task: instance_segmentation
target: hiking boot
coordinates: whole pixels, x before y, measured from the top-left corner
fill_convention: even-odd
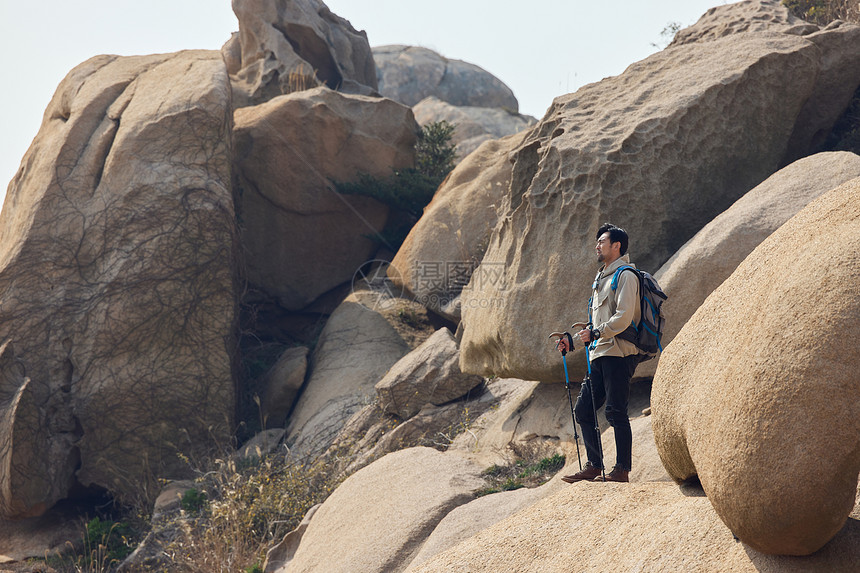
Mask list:
[[[592,480],[598,482],[629,482],[629,471],[622,468],[618,466],[615,466],[612,471],[605,475],[605,480],[603,475],[599,475]]]
[[[587,462],[584,469],[574,474],[561,477],[562,481],[569,483],[573,483],[586,480],[591,481],[596,477],[601,475],[603,470],[592,465],[591,462]]]

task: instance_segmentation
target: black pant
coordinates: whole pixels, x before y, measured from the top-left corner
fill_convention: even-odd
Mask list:
[[[632,433],[627,410],[630,392],[629,383],[638,362],[638,356],[614,357],[610,356],[597,358],[591,362],[591,385],[583,382],[575,407],[575,417],[581,428],[588,459],[594,467],[604,468],[601,456],[600,438],[595,421],[595,410],[606,404],[605,414],[608,422],[614,429],[616,448],[616,465],[630,472],[632,465]],[[592,388],[595,396],[592,403]]]

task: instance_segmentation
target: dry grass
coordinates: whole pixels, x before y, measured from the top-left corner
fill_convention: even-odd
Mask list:
[[[287,89],[286,93],[293,93],[315,88],[322,84],[316,79],[316,71],[311,69],[309,65],[306,71],[304,64],[302,63],[290,72],[288,76]]]
[[[185,520],[181,535],[166,547],[165,554],[169,556],[169,570],[196,572],[231,571],[253,571],[261,566],[267,550],[282,539],[285,534],[295,528],[310,508],[326,499],[344,478],[333,471],[331,465],[323,460],[308,462],[289,462],[282,456],[270,456],[241,464],[234,459],[216,461],[216,469],[206,473],[197,480],[198,486],[206,495],[198,497],[199,503],[184,503],[186,515],[193,514],[193,519]]]
[[[823,27],[836,20],[860,24],[860,6],[856,0],[783,0],[783,4],[796,16]]]

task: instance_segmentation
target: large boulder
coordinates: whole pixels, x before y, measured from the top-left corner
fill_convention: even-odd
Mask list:
[[[494,379],[487,383],[487,387],[495,396],[497,406],[475,418],[467,432],[462,433],[455,438],[449,449],[474,455],[487,466],[509,462],[511,445],[540,435],[557,437],[564,428],[564,411],[559,407],[561,396],[554,385],[541,385],[537,382],[514,379]],[[569,431],[561,441],[573,442],[573,429],[568,427]],[[548,398],[542,399],[547,387],[555,391]],[[552,400],[559,400],[557,404],[552,404]]]
[[[528,384],[521,381],[495,379],[470,393],[465,399],[439,406],[427,404],[415,415],[404,421],[391,414],[383,412],[378,400],[359,410],[343,427],[327,453],[337,460],[342,457],[342,452],[349,451],[351,455],[342,466],[345,474],[349,474],[387,453],[408,447],[421,445],[460,450],[471,455],[478,451],[472,447],[454,447],[463,435],[480,433],[485,413],[505,408],[507,404],[516,399],[511,397]],[[491,461],[485,461],[486,466],[507,461],[504,456],[498,456],[498,450],[491,453]],[[478,455],[482,462],[488,458],[484,455]]]
[[[234,408],[234,388],[231,372],[235,299],[235,220],[230,185],[231,125],[230,84],[219,52],[191,51],[144,57],[98,56],[73,69],[61,83],[46,112],[40,129],[9,188],[0,218],[0,387],[0,513],[6,516],[36,516],[82,485],[103,487],[121,498],[152,492],[157,478],[186,470],[176,452],[195,455],[216,440],[229,440]]]
[[[817,551],[842,528],[855,502],[860,464],[858,400],[860,381],[857,376],[860,302],[860,179],[855,179],[816,199],[764,241],[708,298],[664,352],[655,377],[652,393],[655,441],[668,474],[679,481],[697,477],[720,518],[743,541],[763,553],[803,555]]]
[[[293,573],[325,570],[332,573],[361,571],[366,573],[402,570],[416,554],[427,535],[452,509],[473,499],[473,493],[486,483],[480,476],[482,468],[461,455],[442,453],[430,448],[411,448],[390,454],[352,475],[325,501],[312,518],[293,557],[279,572]]]
[[[275,298],[288,310],[301,309],[332,288],[351,279],[357,268],[373,254],[377,244],[373,237],[385,226],[388,208],[370,197],[338,194],[333,183],[356,180],[360,173],[382,178],[392,176],[392,170],[413,166],[417,127],[409,109],[391,100],[343,94],[322,87],[280,97],[261,105],[235,111],[235,182],[238,212],[249,282]]]
[[[461,373],[459,366],[459,351],[453,335],[447,328],[442,328],[429,337],[424,343],[392,366],[385,375],[375,386],[382,410],[396,415],[402,418],[408,418],[416,414],[426,403],[439,406],[463,396],[470,390],[483,382],[483,377]]]
[[[708,222],[776,170],[797,142],[797,118],[818,93],[818,84],[838,62],[851,62],[858,69],[842,75],[842,87],[853,90],[860,81],[860,54],[856,51],[860,27],[847,26],[814,34],[815,38],[770,32],[735,34],[711,41],[686,44],[667,49],[629,67],[622,75],[583,87],[576,93],[558,98],[516,153],[511,185],[500,224],[462,302],[461,366],[465,372],[543,380],[560,377],[560,363],[549,359],[553,352],[546,335],[584,318],[589,287],[597,267],[593,247],[595,230],[606,220],[626,228],[631,237],[631,260],[652,273]],[[477,282],[481,267],[505,269],[503,280]],[[582,351],[571,355],[571,367],[579,374],[586,368]],[[816,124],[827,130],[849,102],[850,93],[839,110]],[[854,48],[840,42],[853,37]],[[502,301],[494,306],[480,301]]]
[[[222,50],[234,85],[235,107],[241,107],[262,103],[276,96],[322,85],[347,92],[370,94],[377,89],[376,69],[372,53],[365,32],[355,30],[348,21],[332,13],[321,0],[232,0],[232,6],[239,22],[239,33],[231,38]]]
[[[389,269],[389,275],[394,284],[407,290],[429,309],[451,320],[459,320],[461,293],[484,254],[492,231],[499,219],[499,209],[510,185],[512,166],[509,155],[523,140],[525,132],[484,143],[457,166],[440,186],[421,218],[411,230],[398,251]]]
[[[809,571],[853,571],[860,556],[860,522],[856,519],[830,544],[814,555],[804,558],[765,555],[736,541],[720,522],[707,499],[669,483],[613,484],[582,482],[559,491],[484,530],[429,560],[409,569],[410,573],[427,573],[457,571],[484,573],[503,571],[546,572],[577,571],[680,571],[724,573],[799,573]]]
[[[456,146],[457,156],[461,160],[477,149],[482,143],[518,133],[535,124],[537,120],[530,116],[520,114],[504,108],[498,108],[466,106],[456,106],[431,96],[411,107],[416,120],[421,126],[436,122],[445,121],[455,126],[450,143]]]
[[[487,399],[463,401],[439,406],[428,404],[412,417],[402,422],[395,416],[384,414],[377,404],[370,404],[358,412],[346,423],[328,451],[335,458],[344,451],[350,451],[350,456],[343,468],[343,473],[348,475],[386,454],[409,447],[419,446],[444,447],[450,442],[449,437],[468,426],[472,416],[481,414],[494,404]]]
[[[490,73],[475,65],[459,60],[449,59],[427,48],[401,45],[376,46],[372,50],[377,69],[378,88],[381,94],[409,106],[413,106],[425,98],[432,96],[456,106],[505,108],[513,112],[518,112],[518,102],[510,88]]]
[[[328,319],[311,359],[310,372],[306,385],[288,421],[287,444],[295,456],[302,456],[321,453],[328,447],[351,416],[376,397],[375,385],[396,362],[427,339],[432,332],[424,309],[415,303],[402,299],[393,299],[384,309],[377,306],[377,295],[367,290],[359,290],[350,294]]]
[[[712,291],[716,289],[759,244],[784,223],[815,198],[849,180],[860,176],[860,156],[846,151],[817,154],[800,160],[780,170],[745,195],[701,230],[664,264],[655,275],[669,298],[663,305],[666,321],[663,342],[664,346],[671,342],[684,325]],[[641,364],[637,371],[637,376],[653,376],[658,360],[652,360]]]

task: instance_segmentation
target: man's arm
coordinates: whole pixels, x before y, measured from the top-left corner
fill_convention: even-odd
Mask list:
[[[616,311],[612,317],[603,324],[595,325],[595,329],[600,330],[600,338],[613,338],[628,328],[634,320],[636,310],[639,305],[639,282],[638,275],[631,271],[622,271],[618,278],[618,286],[616,292]]]

